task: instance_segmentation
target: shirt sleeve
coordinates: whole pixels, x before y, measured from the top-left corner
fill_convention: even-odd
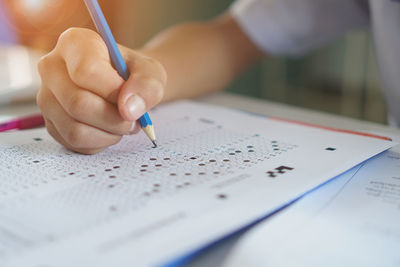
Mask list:
[[[230,12],[238,24],[255,44],[266,53],[278,55],[298,55],[303,54],[336,38],[342,35],[348,31],[358,29],[368,25],[369,19],[368,4],[366,0],[237,0],[231,5]]]

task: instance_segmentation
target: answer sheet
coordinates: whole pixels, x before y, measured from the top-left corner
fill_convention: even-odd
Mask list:
[[[361,164],[315,191],[307,195],[275,217],[262,223],[250,231],[242,238],[231,252],[223,267],[241,267],[296,266],[300,267],[333,266],[377,266],[396,267],[400,265],[400,145]]]
[[[7,267],[56,267],[163,266],[173,265],[192,253],[266,216],[290,203],[310,190],[375,155],[392,147],[395,143],[380,138],[342,132],[257,116],[234,110],[186,101],[161,106],[151,112],[158,139],[159,147],[154,149],[143,133],[133,136],[124,137],[120,143],[98,154],[91,156],[81,155],[67,150],[53,140],[44,129],[0,134],[0,267]]]

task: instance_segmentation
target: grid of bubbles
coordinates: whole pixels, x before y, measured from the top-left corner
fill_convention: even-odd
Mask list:
[[[29,227],[19,226],[18,233],[32,232],[21,239],[20,246],[24,247],[33,242],[52,242],[59,236],[66,236],[126,214],[144,206],[150,199],[167,197],[200,185],[223,178],[239,169],[249,168],[296,148],[296,145],[281,142],[277,140],[269,140],[258,133],[242,134],[230,131],[207,120],[196,120],[186,117],[168,122],[172,126],[160,127],[163,131],[158,132],[160,147],[153,149],[144,135],[126,137],[117,145],[104,152],[91,156],[80,155],[66,150],[50,139],[35,138],[29,143],[0,150],[5,155],[13,155],[8,162],[0,162],[0,167],[4,170],[0,183],[0,211],[0,220],[22,220],[29,221]],[[49,189],[49,194],[43,194],[39,197],[28,192],[34,192],[36,188]],[[47,214],[45,219],[37,214]],[[0,233],[0,239],[7,238]],[[179,128],[171,127],[180,124]],[[45,220],[46,228],[42,227]]]

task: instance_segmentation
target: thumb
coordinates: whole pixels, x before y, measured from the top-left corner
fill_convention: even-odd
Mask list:
[[[131,74],[129,78],[123,85],[118,97],[118,108],[121,115],[125,120],[132,121],[138,120],[142,115],[161,101],[163,97],[166,80],[166,74],[164,69],[161,64],[152,59],[145,57],[133,61],[133,63],[127,66],[131,70]]]

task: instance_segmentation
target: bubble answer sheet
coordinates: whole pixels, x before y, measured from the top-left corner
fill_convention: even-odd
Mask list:
[[[305,267],[321,267],[353,266],[372,267],[380,266],[389,267],[400,267],[400,259],[400,147],[399,145],[355,167],[344,174],[304,197],[269,220],[261,223],[249,231],[237,242],[224,263],[223,267],[284,267],[288,266]]]
[[[263,218],[289,204],[309,191],[373,156],[392,147],[395,143],[382,138],[258,116],[235,110],[187,101],[182,101],[161,106],[151,112],[157,135],[159,147],[153,148],[144,133],[124,137],[120,143],[92,156],[82,155],[67,150],[53,140],[44,129],[0,134],[0,267],[43,267],[176,266],[189,255]]]

